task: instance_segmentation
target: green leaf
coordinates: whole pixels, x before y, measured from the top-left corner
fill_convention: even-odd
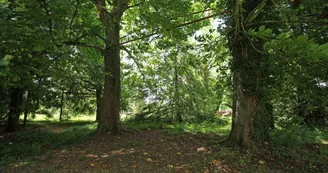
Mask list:
[[[39,45],[35,47],[34,46],[33,51],[40,52],[44,50],[45,49],[41,46]]]
[[[324,44],[319,46],[317,50],[317,51],[328,50],[328,43],[326,43]]]
[[[308,40],[308,36],[300,35],[302,36],[298,36],[296,40],[297,43],[300,44],[307,44]]]
[[[259,32],[261,32],[265,30],[265,26],[263,25],[259,27]]]
[[[0,62],[0,67],[7,66],[9,63],[10,62],[5,59],[1,59]]]
[[[290,32],[285,32],[287,33],[282,33],[277,36],[277,39],[280,40],[284,40],[290,37]]]

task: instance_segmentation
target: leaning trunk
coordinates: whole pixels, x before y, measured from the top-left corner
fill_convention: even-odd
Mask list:
[[[19,88],[15,88],[14,90],[13,88],[11,95],[11,99],[9,109],[8,122],[6,128],[6,132],[15,132],[19,131],[19,121],[20,113],[22,112],[21,105],[22,107],[23,89]]]

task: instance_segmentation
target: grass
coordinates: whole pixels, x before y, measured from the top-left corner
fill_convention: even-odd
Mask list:
[[[297,147],[301,146],[302,144],[315,143],[328,143],[328,128],[320,128],[322,129],[317,128],[313,128],[302,126],[292,126],[290,127],[285,129],[281,128],[278,127],[272,134],[272,141],[275,146]]]
[[[61,122],[66,122],[64,121],[59,121],[59,113],[57,113],[52,116],[53,117],[48,118],[47,116],[40,114],[36,114],[34,118],[29,117],[28,120],[30,122],[44,122],[42,121],[51,122],[56,122],[60,123]],[[68,122],[77,122],[75,121],[84,122],[90,122],[95,121],[96,117],[95,115],[81,115],[73,117],[68,120],[65,121]]]
[[[69,125],[71,126],[59,133],[57,133],[51,130],[45,129],[30,130],[21,132],[14,135],[7,141],[1,145],[0,156],[0,165],[5,165],[24,162],[33,163],[36,157],[46,153],[50,150],[60,147],[64,147],[70,144],[74,144],[82,142],[89,138],[89,134],[95,130],[96,126],[94,123],[89,124],[78,122],[71,122],[67,124],[64,123],[59,125]],[[40,126],[44,126],[50,123],[47,121],[40,122],[34,122],[30,124],[30,127]]]
[[[137,130],[158,129],[165,129],[166,132],[170,134],[182,134],[187,132],[190,133],[202,133],[200,134],[213,133],[222,136],[228,136],[230,132],[231,124],[231,119],[222,118],[217,118],[215,119],[210,121],[206,121],[198,123],[175,123],[171,124],[161,123],[144,123],[140,122],[130,123],[126,123],[123,125],[127,128]]]
[[[328,158],[328,128],[317,128],[301,126],[293,126],[286,129],[278,128],[272,133],[270,146],[276,153],[276,157],[282,160],[293,160],[297,161],[308,164],[303,164],[299,169],[301,172],[310,170],[313,171],[317,171],[317,165],[327,165],[320,167],[326,171],[328,171],[328,164],[327,166]],[[294,168],[290,168],[290,170],[294,170]]]

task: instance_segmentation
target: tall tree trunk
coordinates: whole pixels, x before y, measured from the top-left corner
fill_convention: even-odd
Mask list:
[[[179,90],[178,81],[179,83],[178,78],[178,71],[179,69],[176,65],[174,68],[174,101],[176,113],[176,120],[179,122],[183,122],[181,109],[179,99]]]
[[[10,105],[9,106],[8,122],[6,128],[6,132],[15,132],[19,131],[19,120],[20,114],[22,111],[22,107],[21,109],[22,104],[22,100],[24,91],[22,88],[16,88],[12,89]]]
[[[62,91],[61,99],[60,104],[60,115],[59,120],[62,121],[63,117],[63,111],[64,97],[64,91]]]
[[[124,12],[128,7],[129,0],[113,0],[111,4],[111,11],[107,11],[106,6],[107,5],[105,0],[95,0],[95,2],[100,19],[105,28],[106,42],[106,48],[103,52],[105,69],[105,80],[103,98],[102,107],[100,117],[100,121],[97,128],[96,133],[97,136],[102,135],[108,133],[113,134],[117,134],[120,130],[120,65],[120,23]]]
[[[31,95],[30,97],[30,92],[27,91],[27,95],[25,100],[24,109],[24,114],[23,127],[25,127],[27,123],[27,119],[29,112],[31,108],[30,99]]]
[[[27,109],[25,109],[24,112],[24,116],[23,125],[21,126],[25,127],[27,123],[27,118],[29,113]]]
[[[256,135],[265,135],[260,138],[267,138],[268,134],[267,126],[265,121],[262,121],[263,117],[263,111],[259,111],[262,104],[262,99],[265,94],[261,88],[262,87],[260,82],[261,76],[261,59],[263,56],[259,51],[263,47],[263,43],[254,41],[251,44],[250,40],[244,31],[250,28],[243,28],[249,18],[254,19],[258,18],[259,14],[253,14],[261,11],[267,0],[249,0],[241,1],[235,0],[235,9],[231,27],[233,27],[235,32],[230,32],[229,37],[229,43],[233,58],[232,70],[233,76],[233,108],[232,127],[229,140],[231,145],[237,145],[243,147],[248,147]],[[260,129],[260,127],[264,127],[266,129]],[[257,127],[253,125],[257,123]]]
[[[101,111],[102,99],[102,87],[98,87],[96,90],[96,103],[97,101],[96,108],[96,122],[99,122],[100,120]]]

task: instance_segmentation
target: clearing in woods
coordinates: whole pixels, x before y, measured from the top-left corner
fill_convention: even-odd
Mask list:
[[[297,151],[289,150],[285,152],[285,156],[282,155],[278,148],[273,149],[269,144],[264,144],[260,147],[255,146],[247,150],[229,148],[219,143],[225,138],[217,134],[208,134],[192,133],[186,130],[176,131],[166,128],[151,128],[147,127],[140,130],[129,130],[117,136],[105,136],[100,139],[96,139],[90,135],[86,138],[76,138],[80,133],[81,127],[85,127],[88,124],[65,124],[67,125],[49,123],[43,126],[38,126],[25,130],[31,133],[35,132],[39,133],[46,130],[53,135],[60,135],[66,133],[71,134],[71,141],[57,136],[56,139],[65,141],[55,147],[51,148],[51,144],[42,144],[39,148],[40,151],[37,156],[32,159],[22,157],[11,164],[1,165],[0,172],[106,172],[115,173],[144,172],[180,172],[184,173],[195,172],[202,172],[206,173],[217,172],[282,172],[315,171],[320,172],[328,169],[324,163],[328,162],[328,157],[327,160],[315,162],[302,159]],[[24,132],[9,134],[1,134],[1,150],[6,150],[6,146],[13,145],[17,142],[19,134]],[[307,153],[315,153],[319,151],[321,147],[327,147],[327,145],[304,145],[303,148]],[[34,143],[25,143],[26,147],[37,147]],[[4,158],[8,157],[2,153],[0,156]],[[50,138],[45,135],[44,138]]]

